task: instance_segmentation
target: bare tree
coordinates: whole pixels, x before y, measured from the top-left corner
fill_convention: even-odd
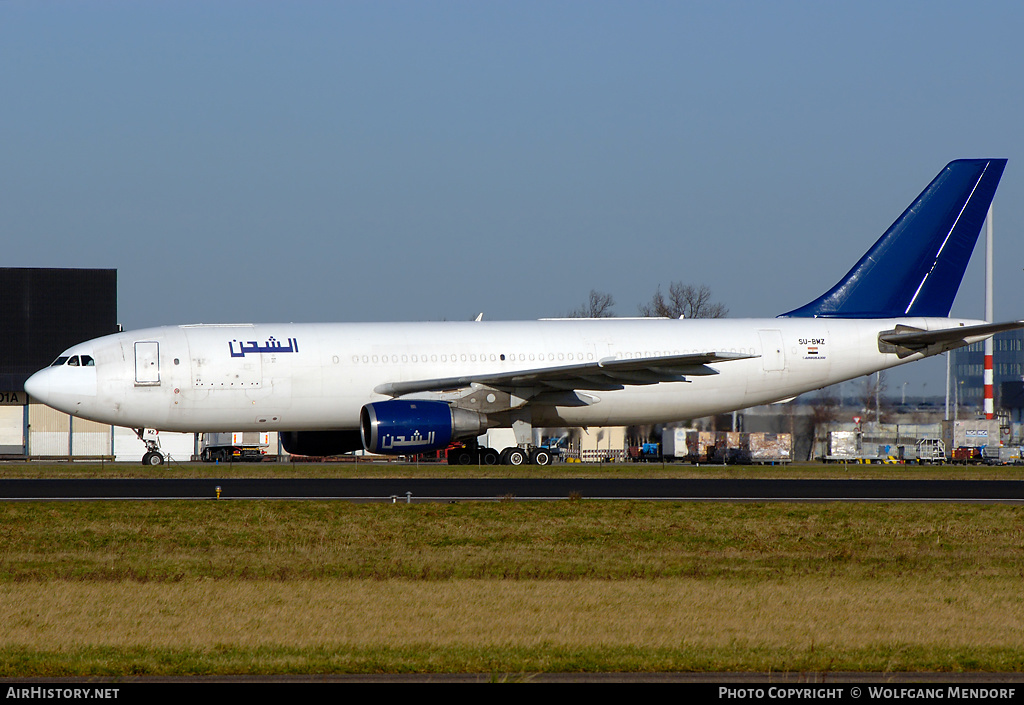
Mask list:
[[[808,460],[813,460],[813,454],[820,441],[827,441],[827,434],[830,427],[837,419],[840,413],[840,401],[836,386],[832,385],[819,390],[818,394],[811,398],[811,411],[809,423],[810,446]]]
[[[614,316],[612,309],[615,304],[614,298],[608,293],[591,290],[589,296],[587,303],[569,312],[566,317],[573,318],[601,318]]]
[[[892,414],[891,404],[886,396],[888,386],[885,372],[879,371],[874,374],[865,376],[861,393],[861,402],[865,419],[867,420],[887,423],[891,420]]]
[[[639,309],[640,316],[676,318],[721,318],[728,315],[728,310],[723,304],[712,301],[712,294],[710,288],[705,285],[696,286],[685,284],[681,282],[671,282],[667,301],[662,293],[659,285],[650,303],[641,305]]]

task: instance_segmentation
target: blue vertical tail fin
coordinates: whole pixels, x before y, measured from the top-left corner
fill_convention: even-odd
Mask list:
[[[954,160],[945,167],[839,283],[816,300],[782,315],[790,317],[878,318],[907,317],[946,317],[949,313],[1006,163],[1005,159]]]

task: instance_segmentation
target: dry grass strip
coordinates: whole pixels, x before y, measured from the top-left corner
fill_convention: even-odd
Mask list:
[[[1016,579],[837,581],[811,576],[738,584],[730,581],[701,579],[530,581],[474,580],[430,581],[383,580],[267,581],[190,580],[172,584],[63,582],[0,584],[0,648],[59,650],[84,646],[190,648],[285,646],[303,648],[335,645],[398,648],[427,643],[437,647],[636,647],[648,649],[695,647],[711,649],[731,646],[801,649],[832,644],[855,650],[881,644],[952,648],[1021,647],[1024,640],[1024,601]]]

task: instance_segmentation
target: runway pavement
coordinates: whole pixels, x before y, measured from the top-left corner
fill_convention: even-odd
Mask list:
[[[895,480],[731,479],[535,479],[526,477],[497,479],[236,479],[0,479],[0,500],[72,500],[213,499],[329,499],[355,501],[416,502],[595,499],[622,499],[693,501],[859,501],[1024,503],[1024,480]]]

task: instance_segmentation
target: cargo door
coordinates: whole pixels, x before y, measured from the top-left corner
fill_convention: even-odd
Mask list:
[[[156,386],[160,384],[159,352],[159,343],[155,341],[144,341],[134,343],[135,353],[135,386]]]
[[[761,344],[761,358],[764,372],[783,371],[786,364],[785,359],[783,341],[782,335],[780,330],[759,330],[758,333]]]

